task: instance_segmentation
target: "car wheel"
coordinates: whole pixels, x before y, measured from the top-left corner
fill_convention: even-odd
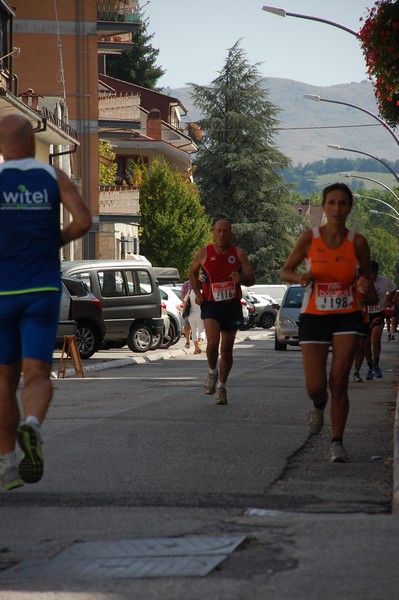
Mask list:
[[[89,322],[85,321],[81,321],[77,323],[76,335],[76,339],[79,352],[81,359],[88,359],[99,349],[100,343],[98,332],[92,326]]]
[[[162,342],[160,344],[160,348],[165,349],[169,348],[172,344],[174,341],[176,337],[176,327],[173,321],[171,319],[170,323],[169,330],[167,335],[163,336]]]
[[[261,315],[261,316],[259,320],[259,325],[263,328],[267,329],[271,328],[274,324],[275,320],[273,315],[270,313],[266,312]]]
[[[156,350],[157,348],[161,347],[161,345],[163,338],[162,334],[159,333],[159,334],[152,335],[152,340],[150,349],[152,350]]]
[[[275,335],[275,345],[274,349],[277,351],[286,351],[287,349],[287,344],[281,343],[279,342],[276,333]]]
[[[178,343],[183,335],[184,335],[183,332],[179,333],[178,332],[177,328],[176,327],[175,337],[174,337],[171,345],[174,345]]]
[[[131,326],[127,340],[127,344],[129,348],[132,352],[143,353],[151,349],[152,339],[153,338],[151,330],[145,323],[141,323]]]

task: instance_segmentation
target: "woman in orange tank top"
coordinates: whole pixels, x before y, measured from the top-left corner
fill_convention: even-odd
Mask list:
[[[281,279],[292,284],[299,284],[306,287],[300,320],[299,333],[307,390],[313,405],[308,414],[309,433],[318,434],[324,425],[324,410],[328,400],[328,384],[330,391],[330,414],[332,429],[332,438],[330,446],[330,462],[348,462],[348,456],[343,445],[344,430],[349,410],[348,383],[362,322],[361,309],[358,301],[359,293],[366,296],[370,288],[370,254],[367,240],[361,235],[347,229],[346,220],[351,211],[353,200],[352,192],[345,184],[337,183],[324,188],[322,204],[327,223],[319,228],[306,230],[301,236],[281,271]],[[330,345],[333,349],[330,373],[327,380],[327,361]],[[297,272],[298,267],[303,264],[306,270]]]

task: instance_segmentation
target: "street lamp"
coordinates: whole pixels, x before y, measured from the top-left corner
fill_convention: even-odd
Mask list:
[[[399,218],[399,211],[397,210],[392,206],[388,203],[383,200],[377,198],[366,196],[364,196],[360,194],[353,194],[354,197],[358,199],[362,198],[370,200],[379,202],[383,204],[393,211]],[[372,212],[374,211],[369,211]]]
[[[20,54],[20,50],[22,50],[18,47],[14,47],[12,51],[8,53],[3,56],[0,57],[0,60],[2,60],[10,56],[14,56],[16,57]]]
[[[392,218],[396,220],[397,221],[399,221],[399,217],[397,217],[389,213],[374,210],[370,210],[369,212],[375,214],[384,215]]]
[[[399,203],[399,198],[393,190],[385,184],[375,179],[350,173],[339,173],[339,176],[349,178],[356,178],[371,181],[380,185],[390,192],[396,199]]]
[[[348,148],[337,145],[331,144],[327,144],[327,147],[331,148],[335,150],[340,150],[357,153],[367,156],[376,160],[385,166],[393,175],[398,183],[399,183],[399,177],[391,167],[383,160],[366,152],[358,150]]]
[[[321,18],[316,17],[307,15],[289,12],[284,9],[270,6],[263,6],[262,10],[282,17],[290,16],[319,22],[334,26],[347,32],[353,35],[358,38],[359,34],[355,31],[349,28],[338,23]]]
[[[309,94],[304,94],[304,98],[315,101],[320,102],[324,102],[342,105],[357,109],[367,114],[376,120],[387,129],[392,136],[395,140],[395,141],[399,146],[399,139],[396,135],[392,128],[382,119],[377,115],[366,109],[360,106],[350,103],[342,101],[335,100],[323,98],[317,95]]]

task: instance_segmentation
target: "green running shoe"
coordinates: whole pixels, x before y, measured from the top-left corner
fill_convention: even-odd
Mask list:
[[[20,477],[17,466],[16,464],[6,465],[0,460],[0,483],[6,491],[9,491],[16,488],[20,487],[24,485],[24,483]]]
[[[28,424],[24,424],[18,429],[17,436],[18,442],[23,454],[23,455],[18,468],[20,476],[25,483],[36,483],[42,478],[43,472],[43,459],[41,445],[41,439],[39,431],[32,425]]]

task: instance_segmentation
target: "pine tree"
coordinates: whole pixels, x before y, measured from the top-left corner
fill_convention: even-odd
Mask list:
[[[149,35],[147,31],[148,23],[149,19],[143,19],[139,24],[137,31],[133,35],[134,46],[132,50],[126,51],[119,55],[109,55],[107,58],[107,74],[112,77],[150,89],[154,89],[157,81],[166,72],[160,67],[156,66],[156,61],[159,53],[159,49],[154,49],[150,43],[155,34]]]
[[[279,282],[278,272],[289,253],[293,240],[295,212],[287,204],[288,190],[278,172],[288,167],[290,162],[272,143],[278,124],[277,116],[278,110],[268,99],[268,93],[262,87],[257,65],[249,65],[238,41],[228,52],[226,61],[218,77],[208,87],[192,84],[194,104],[204,115],[199,124],[204,135],[196,156],[194,177],[199,186],[202,200],[208,214],[212,217],[225,217],[233,220],[234,241],[247,251],[259,282]]]
[[[140,251],[156,266],[177,268],[181,276],[185,278],[195,253],[200,247],[209,242],[211,225],[200,202],[197,186],[191,182],[189,175],[182,175],[174,169],[164,160],[156,160],[152,162],[151,171],[142,166],[142,184],[140,188],[140,204],[141,222]]]

